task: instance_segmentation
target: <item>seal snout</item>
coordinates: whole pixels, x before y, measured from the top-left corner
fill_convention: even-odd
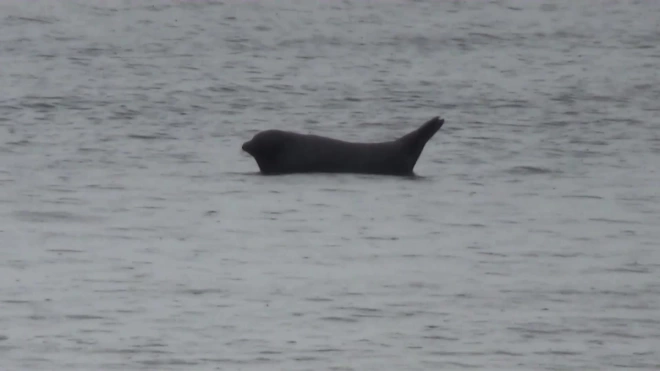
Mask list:
[[[248,153],[250,153],[251,145],[250,147],[251,141],[247,141],[249,142],[245,142],[242,146],[242,150]]]

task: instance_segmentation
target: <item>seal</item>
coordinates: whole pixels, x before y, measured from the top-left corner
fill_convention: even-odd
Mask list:
[[[253,138],[242,145],[242,149],[255,159],[262,175],[276,175],[298,173],[351,173],[408,176],[414,174],[413,169],[426,144],[444,124],[444,119],[434,117],[415,130],[393,141],[373,143],[349,142],[331,138],[278,130],[268,130],[257,133]]]

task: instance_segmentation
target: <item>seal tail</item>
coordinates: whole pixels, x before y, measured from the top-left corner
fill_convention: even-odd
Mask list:
[[[398,140],[403,146],[403,151],[407,153],[407,172],[413,172],[413,169],[423,150],[426,144],[444,124],[445,120],[438,117],[434,117],[415,130],[405,135]]]
[[[411,157],[413,168],[425,145],[435,134],[442,126],[444,124],[445,120],[438,117],[434,117],[416,130],[409,133],[399,139],[405,147],[405,149]]]

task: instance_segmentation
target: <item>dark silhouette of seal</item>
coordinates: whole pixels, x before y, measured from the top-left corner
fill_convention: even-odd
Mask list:
[[[414,174],[413,169],[425,145],[444,124],[444,119],[434,117],[419,128],[393,141],[376,143],[355,143],[314,135],[308,135],[278,130],[268,130],[257,133],[251,140],[244,143],[242,149],[255,159],[263,175],[270,175],[300,173],[352,173],[409,176]]]

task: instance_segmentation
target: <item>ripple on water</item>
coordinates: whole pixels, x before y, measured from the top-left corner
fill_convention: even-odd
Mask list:
[[[514,175],[531,175],[552,174],[561,173],[560,171],[538,166],[515,166],[508,169],[507,172]]]
[[[62,222],[89,223],[96,223],[104,220],[104,218],[100,217],[81,214],[71,212],[57,211],[16,211],[12,214],[19,220],[28,222],[39,223]]]

